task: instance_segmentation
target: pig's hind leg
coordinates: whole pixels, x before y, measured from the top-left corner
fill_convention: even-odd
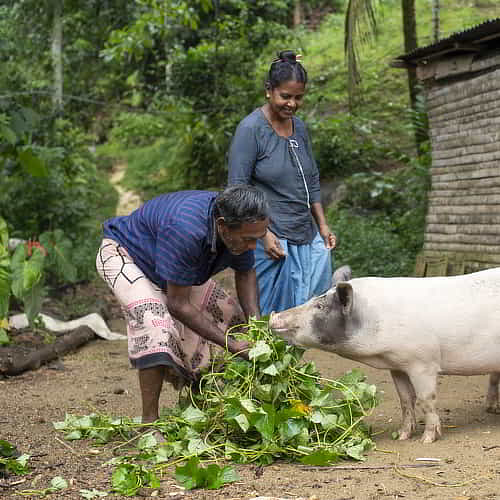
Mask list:
[[[486,411],[490,413],[500,414],[499,397],[499,391],[500,373],[496,372],[490,374],[488,390],[486,398]]]
[[[399,440],[405,440],[410,438],[416,428],[415,406],[416,402],[416,396],[414,388],[408,376],[405,372],[395,370],[391,370],[391,375],[395,385],[400,401],[402,416],[402,423],[401,428],[399,431]]]

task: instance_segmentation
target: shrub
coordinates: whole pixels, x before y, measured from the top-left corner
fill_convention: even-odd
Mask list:
[[[94,158],[88,147],[88,136],[78,127],[61,118],[50,124],[31,118],[21,123],[19,119],[12,121],[10,133],[5,140],[5,124],[0,135],[0,174],[2,178],[2,188],[0,192],[0,213],[6,221],[12,236],[27,240],[36,239],[45,232],[59,230],[72,242],[74,250],[72,258],[77,270],[77,279],[87,279],[95,274],[94,258],[100,237],[100,221],[115,212],[117,194],[110,188],[106,176],[97,171]],[[13,105],[7,111],[12,116],[29,116],[37,114],[27,108],[20,108],[21,112]],[[26,163],[24,155],[27,151],[31,155]],[[37,164],[44,168],[30,168]]]
[[[327,213],[330,226],[338,235],[338,248],[336,252],[337,265],[348,263],[352,267],[354,276],[376,275],[381,276],[407,276],[413,274],[415,259],[423,244],[423,240],[427,207],[427,193],[430,181],[429,174],[430,157],[425,155],[419,160],[415,160],[405,167],[384,174],[377,172],[355,174],[346,180],[346,196],[337,206],[330,208]]]
[[[370,133],[371,125],[369,121],[342,113],[338,113],[331,116],[316,118],[306,118],[312,141],[316,160],[322,177],[342,177],[351,173],[365,170],[376,165],[383,157],[386,152],[386,148],[377,142]]]
[[[155,139],[166,135],[166,117],[164,116],[141,112],[121,112],[113,119],[113,127],[110,133],[110,140],[128,147],[148,145],[152,143]]]
[[[404,246],[389,217],[379,214],[364,215],[352,213],[348,210],[331,209],[328,215],[330,226],[337,234],[338,244],[335,254],[336,265],[349,264],[352,269],[354,277],[367,276],[396,276],[401,275],[406,276],[412,274],[414,263],[414,253]]]

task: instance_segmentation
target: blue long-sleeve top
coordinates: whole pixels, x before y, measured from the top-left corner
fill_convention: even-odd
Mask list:
[[[317,231],[310,208],[312,204],[321,200],[319,175],[317,166],[313,156],[310,142],[305,125],[299,118],[293,116],[293,134],[287,138],[277,135],[259,107],[242,120],[237,127],[230,146],[228,162],[228,184],[250,184],[262,190],[266,195],[271,211],[270,230],[279,238],[288,240],[292,244],[307,244],[313,240]]]

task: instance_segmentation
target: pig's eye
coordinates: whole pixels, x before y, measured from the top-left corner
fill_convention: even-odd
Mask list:
[[[316,309],[320,310],[324,309],[324,304],[322,303],[317,303],[316,305]]]

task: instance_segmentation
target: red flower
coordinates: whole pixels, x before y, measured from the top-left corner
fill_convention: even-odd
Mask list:
[[[40,242],[30,239],[25,243],[25,244],[27,251],[28,256],[30,257],[32,256],[33,248],[35,247],[40,249],[46,257],[48,255],[47,251]]]

